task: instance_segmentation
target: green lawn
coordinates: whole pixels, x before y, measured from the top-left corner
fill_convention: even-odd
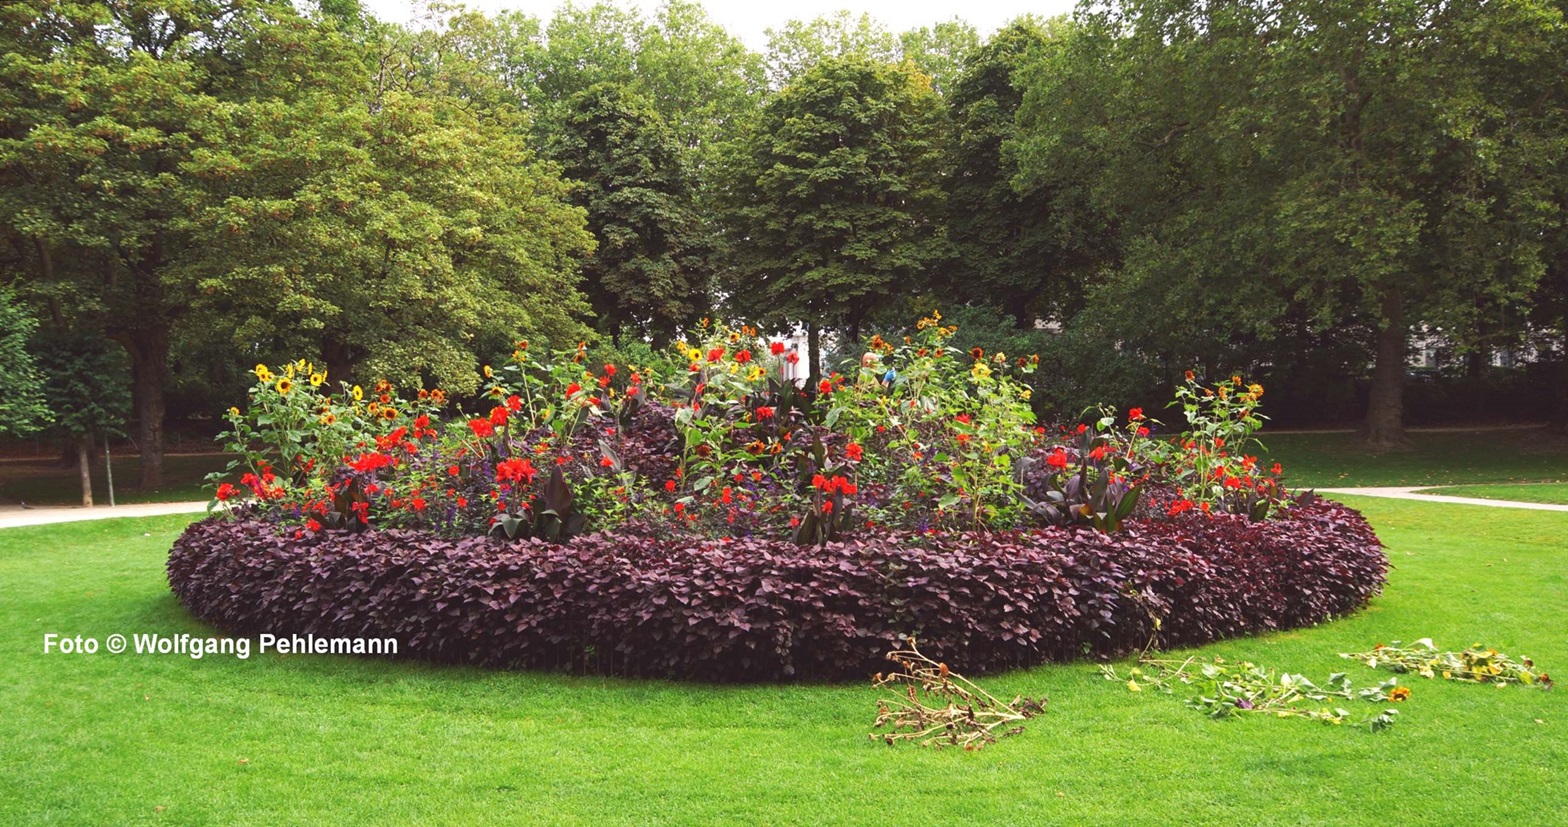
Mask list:
[[[165,457],[166,486],[149,491],[138,489],[141,465],[139,456],[115,456],[113,464],[117,503],[178,502],[211,499],[211,492],[204,488],[204,479],[209,472],[224,470],[230,458],[226,455],[205,454],[201,455],[169,455]],[[54,460],[8,460],[0,463],[0,502],[24,501],[41,505],[59,504],[72,505],[80,503],[80,482],[76,469],[61,469]],[[95,504],[108,505],[107,480],[101,458],[91,468]]]
[[[1421,493],[1538,503],[1557,504],[1568,504],[1568,483],[1543,483],[1533,484],[1471,485],[1451,486],[1423,489]]]
[[[1282,462],[1289,486],[1296,487],[1423,486],[1461,484],[1543,482],[1568,480],[1568,437],[1551,435],[1543,429],[1507,429],[1452,432],[1411,432],[1411,449],[1378,454],[1367,453],[1351,433],[1297,433],[1269,434],[1266,428],[1261,434],[1269,461]]]
[[[1149,824],[1559,823],[1568,726],[1563,694],[1416,680],[1396,727],[1379,734],[1295,720],[1210,721],[1169,697],[1130,693],[1082,663],[1009,673],[983,681],[999,695],[1048,693],[1050,709],[1021,735],[974,754],[887,747],[866,741],[875,695],[869,685],[721,687],[446,668],[377,659],[253,655],[251,659],[41,654],[43,634],[208,633],[168,593],[162,570],[170,543],[187,518],[171,517],[0,530],[0,643],[7,675],[0,689],[0,820],[3,824],[911,824]],[[1563,543],[1568,515],[1461,506],[1357,499],[1384,538],[1395,566],[1388,592],[1363,613],[1317,628],[1218,644],[1200,650],[1324,677],[1347,667],[1359,684],[1384,677],[1335,655],[1382,641],[1426,637],[1455,648],[1479,641],[1568,675],[1568,589]]]

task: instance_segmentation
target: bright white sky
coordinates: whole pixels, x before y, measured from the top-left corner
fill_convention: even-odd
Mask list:
[[[763,0],[703,0],[710,17],[756,51],[764,51],[767,42],[765,29],[780,27],[790,19],[807,20],[845,8],[855,14],[868,13],[895,33],[959,17],[976,27],[984,37],[1014,18],[1029,12],[1044,18],[1071,12],[1075,4],[1074,0],[986,0],[968,3],[946,0],[797,0],[777,4]],[[512,8],[548,20],[562,0],[463,0],[466,6],[489,13]],[[363,7],[382,20],[407,23],[414,18],[414,0],[362,0]],[[650,14],[658,5],[658,0],[650,0],[640,3],[618,0],[618,5],[637,7]],[[594,0],[578,0],[579,5],[591,5]]]

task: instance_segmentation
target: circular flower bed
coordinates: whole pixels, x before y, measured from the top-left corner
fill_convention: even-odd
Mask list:
[[[1130,520],[1114,535],[1085,526],[968,532],[867,531],[850,541],[805,546],[781,539],[679,537],[633,524],[552,544],[541,539],[445,538],[420,530],[280,532],[273,522],[213,518],[193,525],[176,541],[167,568],[172,589],[191,613],[229,633],[396,638],[402,655],[432,661],[723,681],[862,678],[883,667],[882,657],[904,634],[919,637],[923,651],[977,673],[1083,656],[1120,654],[1147,645],[1192,645],[1241,634],[1311,625],[1358,608],[1382,589],[1388,563],[1377,538],[1359,513],[1336,503],[1308,500],[1269,520],[1192,513],[1173,520]]]

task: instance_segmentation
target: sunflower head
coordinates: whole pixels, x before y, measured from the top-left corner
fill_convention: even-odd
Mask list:
[[[362,401],[364,396],[364,390],[358,385],[354,385],[351,391],[352,398],[356,401]]]
[[[283,395],[287,395],[293,390],[293,384],[291,379],[287,377],[278,380],[276,387],[278,392]]]

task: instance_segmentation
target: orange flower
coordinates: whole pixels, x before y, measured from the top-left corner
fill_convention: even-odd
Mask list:
[[[1402,702],[1410,697],[1412,691],[1407,687],[1401,686],[1393,689],[1390,693],[1390,700],[1396,702]]]

